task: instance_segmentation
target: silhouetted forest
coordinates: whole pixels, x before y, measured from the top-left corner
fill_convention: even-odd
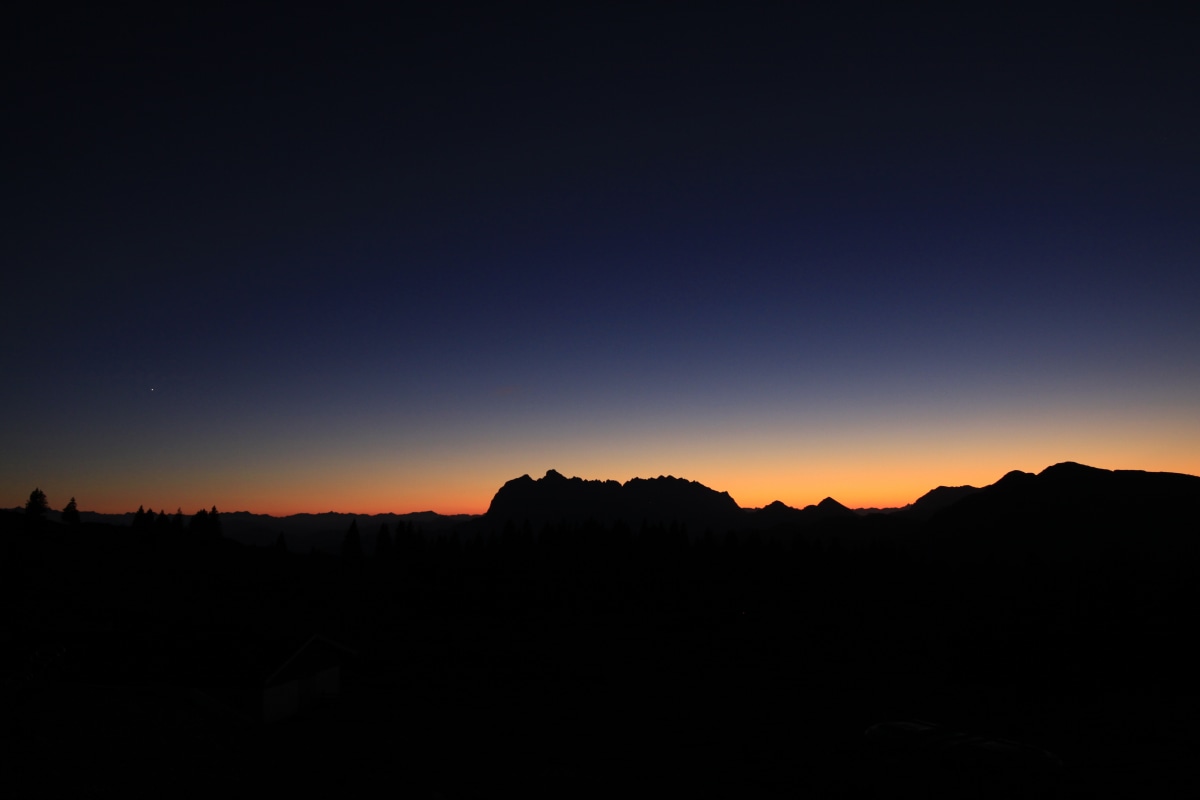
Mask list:
[[[477,796],[509,789],[548,796],[636,791],[719,796],[889,797],[894,796],[1071,797],[1157,794],[1190,776],[1200,698],[1193,638],[1197,620],[1195,516],[1200,478],[1159,474],[1110,472],[1067,463],[1034,475],[1014,472],[990,487],[942,491],[893,514],[858,515],[831,501],[799,510],[778,505],[749,513],[701,485],[664,477],[635,485],[526,477],[502,487],[488,514],[431,534],[410,521],[361,530],[355,518],[344,530],[339,554],[290,551],[284,538],[257,548],[228,539],[216,508],[190,516],[139,511],[129,526],[47,519],[44,495],[22,511],[2,512],[7,753],[29,771],[54,778],[65,754],[128,779],[153,762],[218,784],[234,770],[250,770],[265,786],[369,788],[384,784],[444,796]]]

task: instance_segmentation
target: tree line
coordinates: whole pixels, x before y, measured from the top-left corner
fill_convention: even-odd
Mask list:
[[[164,509],[158,512],[140,505],[131,524],[133,530],[142,533],[187,533],[205,538],[221,538],[222,532],[219,512],[215,505],[210,510],[201,509],[187,519],[180,508],[173,515]],[[44,520],[50,510],[46,494],[38,487],[31,492],[25,506],[25,514],[33,520]],[[77,506],[76,498],[72,496],[61,512],[61,520],[65,525],[76,526],[81,525],[81,516]]]

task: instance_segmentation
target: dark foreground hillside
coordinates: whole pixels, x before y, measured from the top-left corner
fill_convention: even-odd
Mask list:
[[[152,535],[109,526],[62,526],[11,514],[2,517],[5,754],[48,789],[84,777],[94,785],[140,781],[169,791],[251,785],[286,790],[380,790],[438,796],[655,794],[756,797],[1100,797],[1165,795],[1192,777],[1200,699],[1193,642],[1198,604],[1195,564],[1130,549],[1076,562],[1033,553],[999,562],[939,549],[944,530],[896,528],[906,535],[837,540],[744,533],[689,535],[679,526],[569,523],[535,528],[514,522],[470,537],[401,537],[374,558],[350,548],[342,558],[240,546],[223,539]],[[336,686],[276,722],[264,719],[263,688],[315,686],[336,672]]]

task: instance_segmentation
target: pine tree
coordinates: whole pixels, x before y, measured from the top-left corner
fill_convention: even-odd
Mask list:
[[[193,539],[207,538],[209,529],[208,518],[208,512],[204,509],[199,509],[192,517],[189,523],[188,528],[189,533]]]
[[[155,536],[162,538],[168,536],[171,532],[173,525],[173,521],[172,516],[163,509],[157,514],[155,525]]]
[[[363,555],[360,537],[356,519],[352,519],[348,530],[343,540],[341,547],[341,554],[342,558],[350,561],[360,561]]]
[[[388,563],[392,558],[393,544],[391,535],[386,522],[382,522],[377,535],[374,556],[379,563]]]
[[[65,524],[72,525],[79,525],[81,520],[77,507],[75,498],[73,496],[64,508],[62,512],[62,520]]]
[[[45,493],[40,490],[40,488],[36,488],[31,492],[25,507],[26,514],[30,517],[36,519],[44,519],[48,509],[48,505]]]

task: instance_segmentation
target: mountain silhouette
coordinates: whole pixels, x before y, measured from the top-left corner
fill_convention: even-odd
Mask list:
[[[978,487],[965,485],[952,487],[946,486],[939,486],[926,493],[912,503],[896,512],[920,520],[926,520],[940,510],[956,503],[963,498],[980,491]]]
[[[10,706],[16,745],[50,765],[67,744],[117,762],[129,755],[214,764],[231,752],[246,760],[295,751],[304,762],[341,764],[395,748],[395,718],[413,719],[405,744],[436,779],[463,771],[459,756],[441,745],[466,731],[500,763],[523,769],[531,750],[566,759],[573,775],[609,770],[610,730],[633,731],[638,773],[670,771],[699,740],[717,743],[709,752],[729,759],[738,789],[785,732],[788,750],[816,754],[789,775],[820,776],[830,795],[877,796],[902,786],[932,797],[970,795],[977,781],[1006,776],[1001,796],[1100,796],[1112,773],[1096,766],[1161,741],[1180,770],[1192,771],[1184,736],[1199,663],[1189,637],[1200,619],[1192,516],[1200,496],[1200,477],[1102,469],[1066,462],[1032,473],[1014,470],[987,487],[937,487],[902,512],[857,514],[831,498],[799,509],[777,501],[759,510],[740,509],[729,495],[676,476],[616,481],[520,476],[497,491],[486,516],[316,514],[287,519],[223,512],[224,537],[197,537],[113,522],[72,525],[0,509],[0,598],[15,623],[12,643],[24,673],[52,691],[17,692]],[[294,541],[250,547],[229,534],[244,525],[279,538],[290,521],[295,531],[361,528],[361,549],[339,556]],[[263,667],[281,671],[278,656],[306,641],[339,642],[352,657],[316,658],[288,690],[264,684]],[[283,727],[247,722],[247,711],[263,716],[265,695],[297,698],[298,714]],[[1017,742],[1058,753],[1087,791],[1051,795],[1038,787],[1060,781],[1057,762]],[[107,736],[117,702],[142,710],[121,716],[122,738]],[[369,550],[386,525],[397,533],[388,555]],[[178,754],[176,743],[198,730],[208,732]],[[773,795],[804,794],[800,784],[784,782]],[[47,714],[45,703],[62,696],[61,713]],[[760,738],[746,755],[746,731]],[[679,743],[684,724],[699,734]]]
[[[1011,561],[1037,556],[1058,561],[1118,557],[1122,549],[1167,558],[1197,552],[1200,547],[1180,519],[1200,504],[1200,477],[1173,473],[1102,469],[1065,461],[1036,474],[1014,469],[989,486],[938,486],[904,508],[889,514],[861,515],[830,498],[798,510],[777,500],[761,509],[741,509],[730,495],[673,475],[627,481],[570,479],[552,469],[537,481],[526,474],[504,484],[494,497],[484,519],[491,528],[510,522],[538,527],[566,523],[684,524],[693,535],[705,530],[812,534],[856,547],[880,536],[893,540],[915,538],[950,559]]]
[[[585,480],[577,477],[567,478],[551,468],[542,479],[534,480],[527,474],[505,483],[495,495],[485,516],[490,523],[527,522],[536,527],[552,523],[590,521],[605,524],[623,522],[630,525],[680,523],[697,532],[709,527],[715,530],[741,527],[744,514],[729,493],[716,491],[697,482],[671,476],[644,479],[634,478],[622,484],[614,480]]]
[[[809,513],[813,518],[820,519],[841,518],[846,519],[853,518],[857,518],[857,514],[831,497],[827,497],[815,505],[806,506],[803,511]]]
[[[1060,559],[1112,557],[1123,551],[1169,558],[1197,552],[1194,524],[1183,523],[1200,503],[1200,477],[1173,473],[1102,469],[1065,461],[1045,469],[1039,474],[1011,471],[994,484],[967,495],[937,511],[929,518],[928,529],[932,542],[949,553],[974,560],[1037,555]]]
[[[825,523],[837,521],[857,521],[860,515],[829,496],[818,503],[799,509],[787,505],[777,500],[762,508],[749,513],[747,523],[749,527],[765,531],[787,529],[802,529]]]
[[[754,527],[765,530],[769,530],[784,527],[794,526],[803,524],[805,517],[802,510],[786,505],[782,501],[776,500],[760,509],[750,512],[751,523]]]
[[[1200,477],[1175,473],[1103,469],[1068,461],[1055,464],[1036,474],[1013,469],[989,486],[937,486],[903,508],[866,514],[854,511],[829,497],[800,509],[777,500],[760,509],[742,509],[729,494],[681,477],[635,478],[626,482],[569,478],[552,469],[536,481],[527,474],[507,482],[496,492],[484,516],[422,513],[364,515],[334,512],[276,517],[239,511],[221,513],[223,536],[247,545],[271,546],[283,535],[293,552],[337,552],[350,520],[357,519],[364,531],[407,526],[431,537],[458,531],[466,538],[496,529],[508,522],[536,527],[593,522],[607,527],[619,521],[629,526],[683,524],[690,534],[761,531],[786,537],[799,532],[856,546],[880,536],[893,541],[916,539],[953,558],[1023,558],[1035,553],[1058,560],[1115,554],[1123,548],[1172,558],[1200,551],[1200,543],[1184,522],[1200,503]],[[135,514],[99,514],[82,511],[83,522],[129,527]]]

